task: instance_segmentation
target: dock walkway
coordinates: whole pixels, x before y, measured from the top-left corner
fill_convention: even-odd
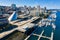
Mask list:
[[[32,34],[31,34],[23,40],[40,40],[41,38],[45,38],[49,40],[53,40],[53,36],[54,34],[55,33],[51,32],[51,37],[44,36],[43,33],[46,31],[42,30],[41,34],[40,34],[33,33],[37,31],[35,29]],[[39,38],[34,38],[36,37],[38,37]],[[33,38],[32,36],[33,34]],[[32,38],[34,39],[31,39]],[[35,37],[34,37],[34,36],[35,36]]]

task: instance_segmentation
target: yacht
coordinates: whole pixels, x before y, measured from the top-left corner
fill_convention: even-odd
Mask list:
[[[56,26],[52,23],[52,26],[55,31]]]
[[[53,14],[52,13],[50,17],[54,18],[58,17],[56,15],[56,13]]]

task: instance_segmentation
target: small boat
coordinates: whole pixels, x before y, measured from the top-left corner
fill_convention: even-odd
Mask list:
[[[46,26],[50,25],[50,22],[46,22]]]
[[[56,26],[52,23],[52,26],[55,31]]]
[[[56,13],[53,14],[52,13],[50,17],[54,18],[58,17],[56,15]]]

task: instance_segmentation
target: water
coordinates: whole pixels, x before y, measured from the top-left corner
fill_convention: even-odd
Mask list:
[[[51,26],[48,26],[44,28],[44,31],[43,36],[51,37],[51,33],[53,30]]]
[[[36,34],[41,34],[42,30],[44,29],[39,27],[33,32]]]
[[[30,40],[37,40],[38,38],[38,36],[31,35],[31,37],[27,39]]]
[[[41,37],[41,39],[39,40],[49,40],[49,39]]]
[[[51,37],[51,33],[53,30],[54,33],[53,40],[60,40],[60,12],[58,10],[56,14],[57,16],[56,21],[53,23],[56,25],[56,29],[54,31],[52,27],[53,26],[44,27],[43,30],[44,28],[44,33],[42,35],[44,36]],[[37,28],[35,32],[34,30],[34,33],[39,35],[40,33],[41,35],[42,29],[43,28]],[[37,36],[31,35],[29,39],[28,37],[28,40],[37,40],[39,38]],[[41,37],[41,39],[39,40],[49,40],[49,39]]]
[[[55,22],[56,26],[56,29],[54,33],[54,40],[60,40],[60,12],[59,11],[55,14],[57,14],[57,17]]]

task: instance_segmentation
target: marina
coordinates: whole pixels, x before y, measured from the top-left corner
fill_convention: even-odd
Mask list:
[[[55,29],[56,30],[56,25],[54,25],[54,23],[51,24],[51,23],[49,24],[46,21],[47,19],[45,20],[44,18],[44,21],[43,20],[40,20],[40,22],[38,22],[38,24],[36,25],[36,24],[31,23],[35,20],[35,21],[40,18],[37,17],[37,19],[36,19],[36,17],[32,18],[26,21],[17,22],[18,20],[10,22],[12,24],[14,23],[14,25],[18,25],[19,26],[9,31],[3,32],[3,33],[0,33],[0,38],[3,39],[5,38],[5,36],[7,36],[15,31],[16,31],[16,30],[20,32],[26,32],[26,30],[28,30],[29,28],[32,28],[32,27],[37,26],[37,28],[29,36],[28,35],[25,37],[26,39],[23,40],[31,40],[32,39],[32,40],[54,40]],[[44,22],[44,24],[40,24]],[[39,25],[38,27],[37,25]],[[47,27],[45,25],[47,25]],[[6,39],[8,39],[7,37]],[[22,38],[23,39],[24,37]],[[19,24],[19,23],[21,23]],[[19,34],[18,34],[19,35]],[[26,35],[26,34],[25,34]],[[10,37],[10,36],[9,36]],[[15,37],[14,38],[15,38]],[[27,37],[27,38],[26,37]]]
[[[60,1],[60,0],[0,0],[0,40],[60,40],[60,3],[59,5]]]
[[[25,40],[57,40],[58,37],[58,40],[60,39],[59,36],[58,30],[60,33],[59,29],[60,30],[58,25],[60,25],[56,22],[59,22],[60,24],[60,22],[56,20],[59,20],[60,15],[59,17],[60,12],[57,11],[57,14],[56,12],[57,16],[55,23],[54,21],[55,25],[54,26],[53,22],[51,26],[44,27],[40,27],[35,30],[32,34],[28,36]]]

